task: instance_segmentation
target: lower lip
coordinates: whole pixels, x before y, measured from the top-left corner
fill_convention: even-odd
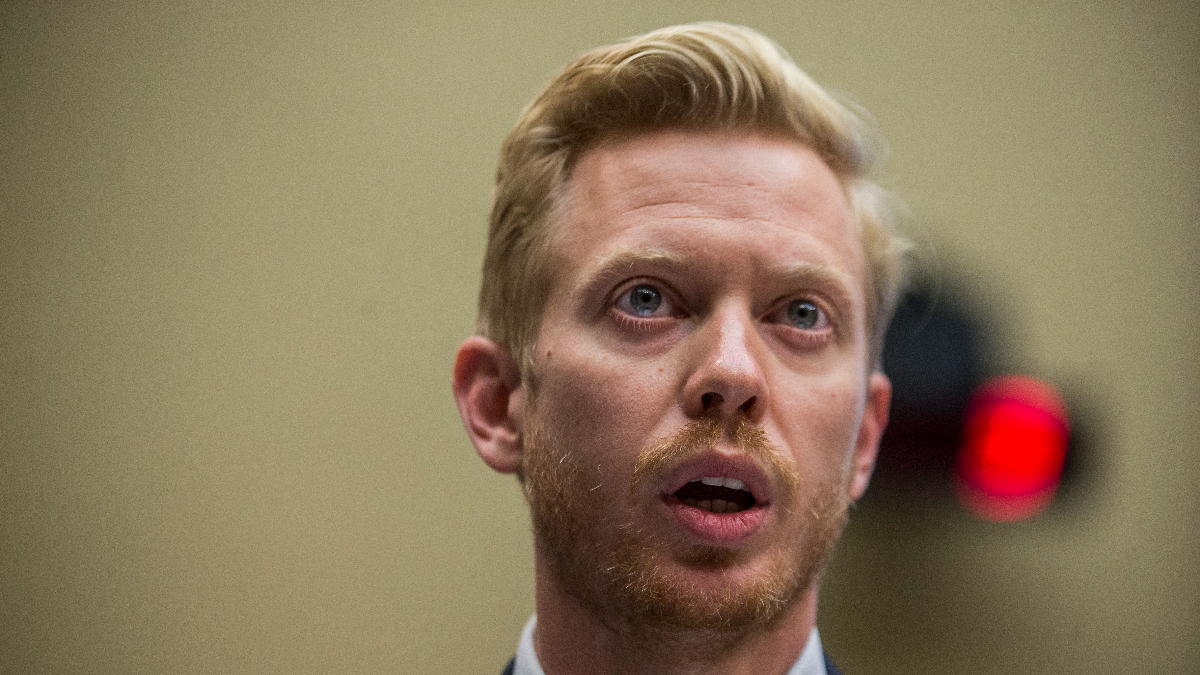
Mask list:
[[[686,530],[702,540],[701,543],[718,546],[732,546],[741,543],[750,537],[762,527],[766,514],[766,506],[758,505],[740,512],[720,514],[685,505],[672,496],[668,496],[663,499],[667,507]]]

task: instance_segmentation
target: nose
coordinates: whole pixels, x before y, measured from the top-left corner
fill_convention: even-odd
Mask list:
[[[748,309],[731,303],[712,314],[693,337],[695,365],[683,387],[683,408],[686,415],[695,418],[710,416],[729,419],[743,413],[750,422],[760,422],[766,408],[768,391],[761,364],[765,348]]]

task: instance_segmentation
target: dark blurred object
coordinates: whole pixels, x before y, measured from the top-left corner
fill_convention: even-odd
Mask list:
[[[905,491],[949,486],[967,403],[981,378],[980,361],[984,347],[979,326],[968,313],[958,307],[960,303],[938,298],[925,286],[919,286],[907,294],[900,304],[885,340],[882,368],[892,381],[893,393],[890,422],[883,438],[874,481],[878,488]]]
[[[881,445],[872,489],[886,495],[956,498],[975,515],[991,520],[1019,520],[1037,515],[1053,498],[1068,457],[1069,415],[1061,396],[1051,384],[1029,377],[1006,376],[983,383],[988,376],[984,364],[997,362],[979,314],[967,298],[932,292],[930,284],[921,284],[909,292],[902,301],[885,340],[883,368],[893,384],[891,419]]]

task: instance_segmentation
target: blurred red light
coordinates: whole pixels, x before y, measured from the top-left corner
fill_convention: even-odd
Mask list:
[[[1037,379],[1020,376],[1004,376],[986,382],[976,390],[967,409],[963,440],[956,467],[956,486],[960,503],[977,515],[990,521],[1014,521],[1030,518],[1041,512],[1051,501],[1058,487],[1066,457],[1069,429],[1067,413],[1061,397],[1051,385]]]

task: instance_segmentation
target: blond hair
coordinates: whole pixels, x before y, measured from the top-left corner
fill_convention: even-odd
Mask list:
[[[881,157],[882,141],[864,115],[834,98],[795,65],[783,49],[755,30],[721,23],[699,23],[661,29],[585,53],[552,79],[527,107],[502,146],[484,264],[477,332],[508,348],[527,382],[532,372],[534,343],[549,282],[548,260],[552,226],[561,219],[564,194],[575,160],[604,136],[666,129],[753,132],[792,139],[815,151],[841,181],[856,221],[867,263],[867,316],[872,366],[877,368],[884,334],[898,300],[903,274],[902,258],[908,243],[895,232],[896,201],[869,177]]]

